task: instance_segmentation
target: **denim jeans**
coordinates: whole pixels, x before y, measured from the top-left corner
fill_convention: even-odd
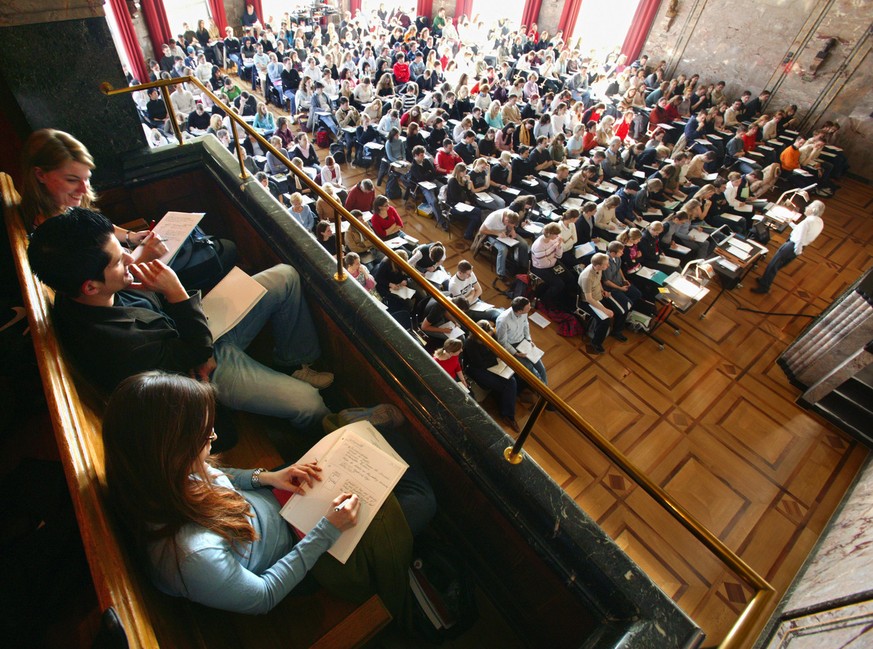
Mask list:
[[[789,240],[780,246],[767,266],[764,273],[758,283],[761,288],[769,291],[774,280],[778,272],[785,266],[796,258],[795,247],[794,242]]]
[[[547,380],[546,369],[541,359],[534,363],[532,363],[527,357],[518,357],[517,355],[516,359],[542,381],[542,383],[547,385]]]
[[[507,276],[507,271],[506,264],[507,256],[510,251],[510,247],[494,238],[492,244],[496,253],[496,271],[499,276]],[[512,247],[512,254],[514,259],[518,261],[526,260],[529,256],[529,246],[523,239],[517,238],[518,243]]]
[[[315,328],[307,305],[302,294],[300,277],[295,269],[287,265],[278,265],[254,276],[255,280],[267,289],[267,293],[239,324],[214,343],[214,354],[217,366],[211,378],[218,391],[218,399],[229,408],[288,419],[294,426],[302,428],[320,420],[329,411],[317,389],[306,383],[264,366],[247,355],[245,351],[267,322],[271,321],[275,340],[274,359],[277,364],[290,366],[312,362],[320,356],[320,348]]]

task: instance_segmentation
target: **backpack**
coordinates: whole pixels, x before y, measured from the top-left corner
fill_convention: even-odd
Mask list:
[[[320,148],[329,148],[331,144],[331,140],[330,135],[327,129],[321,128],[316,131],[316,145]]]
[[[184,287],[189,290],[198,289],[205,291],[216,285],[235,265],[237,257],[236,245],[232,241],[221,239],[205,234],[199,227],[195,227],[187,239],[182,245],[170,266],[175,271]]]
[[[344,164],[346,160],[345,146],[341,143],[337,142],[330,145],[329,150],[330,154],[334,159],[337,164]]]

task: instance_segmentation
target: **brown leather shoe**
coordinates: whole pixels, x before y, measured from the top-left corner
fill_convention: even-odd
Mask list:
[[[502,416],[501,418],[505,425],[512,429],[515,433],[520,433],[520,429],[517,422],[514,417]]]

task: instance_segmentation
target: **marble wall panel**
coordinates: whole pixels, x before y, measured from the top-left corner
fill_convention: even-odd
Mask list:
[[[728,4],[711,0],[679,0],[675,17],[671,20],[667,15],[671,2],[663,2],[644,49],[653,60],[666,60],[671,73],[699,73],[704,81],[726,80],[728,94],[736,96],[747,88],[755,92],[765,88],[773,90],[770,109],[796,104],[806,131],[829,119],[839,121],[842,127],[841,144],[846,150],[854,173],[873,180],[873,127],[869,118],[873,107],[873,72],[870,68],[871,1],[867,0],[736,0]],[[809,73],[809,67],[824,42],[824,37],[836,37],[839,41],[814,78]]]

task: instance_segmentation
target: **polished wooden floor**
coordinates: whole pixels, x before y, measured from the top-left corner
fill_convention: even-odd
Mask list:
[[[534,340],[544,351],[550,387],[596,429],[606,437],[782,593],[800,567],[868,452],[826,421],[794,404],[799,392],[790,385],[774,360],[811,320],[795,314],[818,314],[870,265],[873,254],[873,188],[847,179],[835,197],[827,200],[826,231],[805,254],[781,272],[769,296],[758,296],[749,290],[763,266],[755,270],[744,287],[725,293],[703,321],[698,316],[715,298],[715,290],[689,313],[672,317],[682,331],[677,337],[662,329],[665,350],[638,333],[625,345],[609,338],[606,354],[597,358],[586,354],[584,340],[559,337],[554,324],[544,329],[532,325]],[[738,618],[752,592],[581,435],[555,413],[543,413],[525,450],[708,634],[707,645],[715,645]],[[425,241],[441,239],[447,246],[450,273],[459,259],[473,259],[458,229],[448,235],[394,201],[405,221],[405,231]],[[509,302],[490,287],[495,275],[484,256],[474,266],[486,291],[483,299],[502,307]],[[368,173],[348,166],[344,181],[348,187]],[[497,418],[496,404],[489,399],[482,405]],[[771,254],[786,237],[778,234],[770,244]],[[528,412],[519,404],[520,422]]]

